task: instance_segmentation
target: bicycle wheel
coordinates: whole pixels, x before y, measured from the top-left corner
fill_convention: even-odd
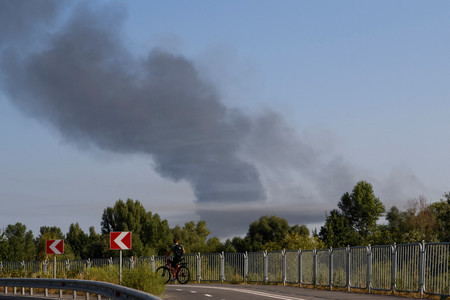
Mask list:
[[[190,279],[190,273],[189,269],[185,266],[180,266],[177,271],[176,273],[177,281],[181,284],[186,284]]]
[[[160,266],[156,271],[157,276],[162,278],[164,282],[164,283],[168,283],[170,281],[171,277],[171,273],[169,268],[165,266]]]

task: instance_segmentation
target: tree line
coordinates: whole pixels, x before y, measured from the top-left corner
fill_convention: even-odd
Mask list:
[[[450,242],[450,193],[444,193],[444,199],[429,205],[424,197],[409,201],[407,210],[401,211],[395,205],[386,212],[384,205],[375,195],[371,184],[360,180],[351,192],[343,194],[335,209],[326,214],[325,224],[317,231],[310,232],[306,225],[289,225],[286,219],[272,215],[263,216],[251,223],[245,237],[234,237],[223,242],[215,236],[211,237],[205,221],[188,222],[181,226],[170,227],[167,220],[161,218],[158,214],[147,211],[139,201],[130,199],[126,201],[118,200],[113,207],[108,207],[103,211],[100,234],[91,226],[88,233],[84,232],[77,223],[70,225],[68,233],[64,234],[59,227],[42,226],[37,237],[20,222],[0,230],[0,261],[39,261],[47,259],[45,244],[48,239],[64,239],[64,254],[57,257],[61,259],[78,259],[112,257],[119,256],[118,251],[109,250],[109,232],[114,231],[132,231],[132,249],[123,252],[125,256],[141,256],[164,255],[172,243],[173,237],[178,237],[188,253],[236,252],[290,249],[317,249],[333,247],[357,246],[371,244],[377,245],[423,241],[430,242]],[[381,217],[386,218],[382,225],[378,223]]]

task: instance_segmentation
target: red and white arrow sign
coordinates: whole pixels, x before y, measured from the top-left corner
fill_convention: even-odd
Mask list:
[[[46,240],[46,253],[49,254],[63,254],[64,252],[64,240],[60,239],[56,240]]]
[[[110,250],[130,250],[131,248],[131,232],[110,232]]]

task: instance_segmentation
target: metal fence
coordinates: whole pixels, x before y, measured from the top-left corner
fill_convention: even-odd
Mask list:
[[[332,288],[360,289],[403,292],[450,296],[450,243],[416,243],[408,244],[358,247],[350,247],[333,249],[274,251],[269,252],[186,254],[185,259],[191,272],[191,279],[200,282],[258,282],[321,286]],[[75,261],[57,261],[57,274],[73,270],[83,271],[92,267],[110,267],[119,265],[118,257],[107,259],[91,259]],[[53,270],[53,262],[0,262],[0,272],[15,270],[20,270],[34,273],[41,272],[52,274]],[[153,270],[166,263],[165,257],[146,257],[123,259],[123,268],[130,268],[142,264],[149,265]]]

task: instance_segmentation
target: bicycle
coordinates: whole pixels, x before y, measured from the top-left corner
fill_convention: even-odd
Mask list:
[[[173,281],[177,280],[180,284],[186,284],[190,279],[190,272],[187,266],[187,262],[180,261],[174,269],[171,265],[171,260],[167,258],[166,264],[165,266],[161,266],[156,270],[156,274],[162,278],[163,278],[164,282],[168,283],[174,276]]]

